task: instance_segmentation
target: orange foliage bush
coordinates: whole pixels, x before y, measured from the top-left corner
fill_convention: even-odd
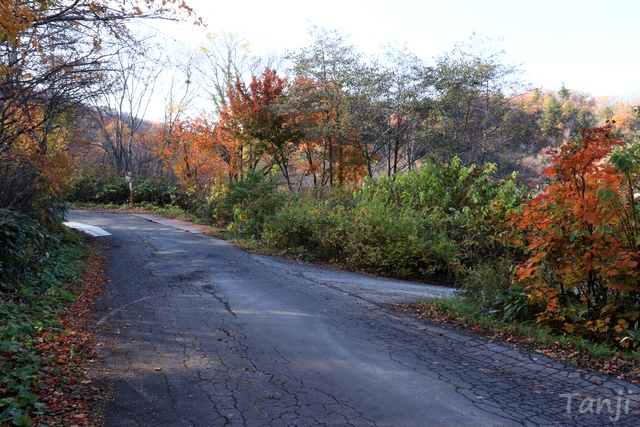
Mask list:
[[[520,217],[512,219],[514,225],[522,231],[522,241],[528,252],[528,258],[516,271],[515,280],[524,286],[529,303],[538,309],[537,321],[542,325],[557,332],[564,332],[602,342],[615,342],[621,340],[620,333],[629,328],[629,323],[640,318],[638,230],[638,215],[634,193],[639,175],[630,150],[624,147],[624,140],[613,133],[611,123],[604,127],[586,130],[582,138],[567,142],[559,149],[551,152],[552,166],[545,171],[552,183],[525,207]]]

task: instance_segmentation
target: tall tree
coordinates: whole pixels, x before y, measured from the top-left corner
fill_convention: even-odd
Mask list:
[[[162,1],[146,0],[135,1],[123,0],[110,1],[98,0],[48,1],[8,0],[1,3],[0,12],[0,72],[0,148],[9,145],[20,135],[39,133],[40,149],[46,151],[46,137],[57,115],[64,111],[75,107],[94,94],[104,62],[114,51],[107,48],[110,43],[122,41],[132,37],[125,25],[129,19],[143,17],[156,17],[168,12],[168,4],[192,13],[183,1],[175,0]]]
[[[265,61],[252,52],[250,43],[239,35],[227,32],[222,32],[217,34],[207,33],[206,40],[199,46],[198,57],[196,64],[196,68],[202,80],[200,88],[206,95],[209,101],[213,103],[213,112],[219,115],[228,102],[227,93],[234,86],[237,80],[245,83],[250,80],[253,75],[258,75],[265,66],[272,66],[273,58]]]
[[[243,106],[246,112],[243,128],[250,137],[255,138],[262,151],[270,157],[270,161],[276,164],[282,173],[289,190],[293,190],[289,169],[291,158],[303,136],[294,111],[291,110],[290,105],[285,99],[289,85],[287,79],[279,77],[275,70],[266,68],[260,77],[254,76],[248,90],[238,81],[237,86],[238,92],[243,95]]]
[[[548,94],[546,98],[545,107],[542,119],[542,129],[549,140],[554,144],[561,134],[562,109],[562,105],[553,94]]]
[[[428,81],[429,70],[417,56],[407,50],[406,46],[400,48],[389,45],[385,53],[389,88],[385,101],[388,110],[389,124],[387,154],[387,174],[391,175],[405,168],[411,169],[415,162],[424,156],[424,147],[416,143],[415,134],[419,131],[420,123],[428,117],[431,107],[428,95],[429,86],[424,83]]]
[[[183,120],[186,114],[193,108],[199,88],[196,75],[196,67],[197,59],[195,54],[191,51],[186,50],[179,52],[174,58],[170,58],[166,63],[165,68],[171,71],[168,77],[168,82],[165,86],[164,101],[165,108],[162,123],[156,134],[156,144],[161,151],[169,149],[171,145],[176,143],[175,133],[177,127]],[[162,175],[166,172],[164,162],[159,162],[157,166],[157,172]]]
[[[346,145],[349,138],[349,130],[346,108],[346,94],[356,82],[356,71],[362,58],[353,45],[347,43],[346,39],[337,32],[315,26],[308,32],[313,41],[312,45],[290,53],[286,56],[293,64],[293,72],[298,78],[297,91],[311,97],[303,101],[300,108],[313,109],[306,115],[317,114],[321,117],[316,128],[317,138],[323,141],[327,159],[326,178],[331,187],[337,182],[342,184],[346,178],[349,150]],[[312,84],[315,90],[304,85],[308,83]]]
[[[370,65],[360,67],[358,74],[358,83],[352,87],[346,98],[346,111],[348,115],[349,125],[353,131],[348,134],[350,138],[348,143],[359,151],[366,162],[367,173],[372,179],[376,174],[378,165],[386,153],[390,138],[390,124],[388,106],[386,102],[386,95],[389,91],[389,79],[385,69],[378,62]]]
[[[154,90],[161,71],[161,65],[158,59],[154,59],[150,53],[154,47],[140,44],[134,47],[119,49],[110,62],[110,69],[103,73],[105,85],[99,96],[94,99],[95,105],[92,110],[99,136],[94,142],[104,150],[113,169],[119,174],[126,172],[131,172],[136,175],[140,172],[143,159],[133,159],[134,142],[143,125],[147,110],[154,97]]]
[[[196,197],[203,197],[207,195],[208,188],[214,183],[215,179],[223,176],[228,173],[227,163],[223,152],[220,148],[215,124],[213,120],[204,113],[194,118],[187,118],[183,120],[176,120],[172,132],[172,143],[167,145],[164,140],[160,139],[158,147],[164,162],[173,172],[189,195]]]
[[[496,50],[492,41],[474,34],[468,43],[457,43],[452,51],[437,57],[433,75],[436,100],[436,114],[431,116],[429,130],[425,135],[426,141],[437,156],[446,160],[458,155],[467,163],[485,163],[509,141],[509,135],[504,131],[509,120],[510,102],[522,92],[523,86],[519,79],[520,71],[519,66],[506,62],[504,51]]]
[[[110,55],[109,43],[132,39],[125,25],[131,18],[157,16],[166,11],[165,5],[177,4],[179,8],[187,6],[175,0],[160,3],[149,0],[132,1],[124,0],[50,0],[44,1],[22,0],[3,0],[0,4],[0,166],[3,172],[0,177],[0,197],[3,201],[3,207],[29,213],[41,221],[49,223],[62,217],[58,214],[63,205],[59,203],[62,187],[59,180],[66,175],[60,166],[65,164],[63,142],[69,140],[68,130],[72,127],[75,112],[88,99],[96,94],[97,84],[101,79],[104,64]],[[12,194],[21,194],[17,199]]]

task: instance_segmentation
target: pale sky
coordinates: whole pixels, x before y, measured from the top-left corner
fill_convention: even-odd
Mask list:
[[[186,0],[208,24],[207,29],[184,29],[174,33],[191,42],[197,41],[205,31],[213,33],[223,31],[233,32],[247,39],[257,52],[293,50],[310,43],[307,33],[312,24],[338,31],[365,53],[382,52],[381,46],[390,43],[406,44],[408,48],[429,63],[433,57],[452,49],[454,41],[467,41],[474,31],[496,41],[514,63],[522,63],[526,80],[536,86],[557,91],[564,82],[567,88],[600,96],[640,96],[640,58],[638,46],[638,31],[640,20],[640,0],[620,0],[613,2],[590,0],[539,0],[533,1],[511,0],[324,0],[311,2],[299,0]]]

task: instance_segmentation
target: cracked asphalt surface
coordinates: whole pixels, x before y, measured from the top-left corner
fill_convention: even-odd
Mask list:
[[[447,327],[399,315],[385,308],[386,303],[413,300],[451,291],[449,289],[354,274],[244,252],[229,243],[201,234],[194,234],[131,215],[73,211],[67,216],[70,220],[101,227],[113,235],[102,238],[112,246],[109,255],[110,282],[100,303],[99,338],[101,342],[95,377],[113,388],[114,400],[106,407],[106,426],[567,426],[640,426],[640,387],[563,365],[533,352]]]

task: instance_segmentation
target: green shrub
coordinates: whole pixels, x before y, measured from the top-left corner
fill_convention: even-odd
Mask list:
[[[175,204],[186,208],[188,204],[188,199],[186,195],[178,184],[172,181],[162,177],[142,177],[134,180],[133,190],[134,202],[139,203],[145,202],[158,206],[163,206]]]
[[[511,322],[515,321],[522,322],[534,320],[536,314],[539,312],[540,308],[532,304],[526,293],[524,288],[520,286],[514,285],[499,291],[496,296],[494,307],[497,308],[493,311],[499,314],[503,320]]]
[[[455,278],[458,285],[463,296],[477,299],[482,306],[486,308],[500,311],[503,310],[503,301],[500,296],[511,289],[511,278],[515,270],[513,259],[507,256],[501,257],[497,256],[479,261],[475,264],[469,266],[458,264],[455,268]]]
[[[48,235],[46,230],[35,220],[28,215],[5,209],[0,209],[0,290],[5,291],[10,290],[24,273],[26,269],[37,257],[43,253]]]
[[[421,170],[382,178],[377,182],[367,180],[361,189],[351,195],[339,190],[320,193],[309,192],[285,197],[281,192],[277,198],[273,186],[265,187],[258,177],[250,177],[230,184],[223,196],[216,199],[217,219],[226,221],[230,229],[262,242],[279,251],[303,256],[307,259],[330,261],[346,266],[382,274],[408,278],[435,278],[449,280],[455,279],[467,289],[467,294],[494,303],[497,292],[508,287],[511,272],[508,267],[517,254],[517,249],[509,243],[510,231],[505,218],[517,211],[522,197],[513,176],[501,181],[494,179],[495,167],[490,164],[482,168],[462,166],[457,158],[452,163],[447,165],[429,161]]]
[[[109,170],[97,168],[89,171],[85,174],[73,177],[70,181],[67,196],[70,202],[81,202],[103,204],[116,204],[120,205],[129,202],[130,196],[128,185],[122,177]]]
[[[269,176],[262,173],[248,173],[238,180],[228,182],[224,186],[215,188],[210,201],[215,221],[221,225],[226,225],[229,230],[241,236],[256,239],[260,238],[266,219],[277,211],[285,202],[286,196],[277,190],[276,181]]]
[[[382,177],[378,183],[369,181],[356,196],[358,210],[352,220],[362,228],[355,234],[361,239],[361,249],[348,252],[361,253],[359,262],[368,262],[396,269],[391,273],[409,276],[443,275],[460,280],[466,285],[470,285],[475,275],[466,276],[475,265],[482,264],[502,263],[502,257],[512,258],[516,249],[508,240],[510,229],[505,221],[508,216],[518,210],[522,198],[513,175],[501,181],[495,179],[495,165],[464,167],[456,157],[449,165],[429,160],[420,170],[388,177]]]
[[[120,176],[108,169],[96,168],[85,173],[74,177],[70,180],[67,195],[70,202],[123,205],[131,202],[131,196],[128,183]],[[158,206],[176,204],[188,210],[191,205],[191,201],[177,183],[162,177],[134,177],[133,184],[133,191],[134,203],[148,203]]]
[[[42,354],[37,336],[43,331],[59,328],[58,316],[73,299],[69,287],[73,280],[80,275],[82,246],[80,239],[67,236],[56,240],[56,244],[46,244],[47,255],[26,266],[22,266],[20,279],[10,293],[4,291],[0,300],[0,352],[3,356],[0,360],[0,424],[13,419],[27,422],[30,414],[40,414],[43,406],[37,399],[40,370],[50,362],[50,356]],[[20,217],[18,222],[25,223],[25,219]],[[65,232],[59,234],[64,236]]]
[[[263,241],[268,245],[283,252],[293,253],[297,255],[304,254],[307,260],[334,261],[343,264],[344,244],[349,234],[349,219],[345,205],[344,200],[339,197],[323,200],[318,200],[297,196],[293,196],[265,221],[262,237]]]
[[[419,212],[408,210],[402,210],[375,201],[361,201],[350,213],[351,230],[345,241],[345,252],[348,263],[356,267],[382,274],[408,278],[424,278],[445,271],[449,261],[455,255],[455,243],[448,240],[445,231],[422,218]]]

